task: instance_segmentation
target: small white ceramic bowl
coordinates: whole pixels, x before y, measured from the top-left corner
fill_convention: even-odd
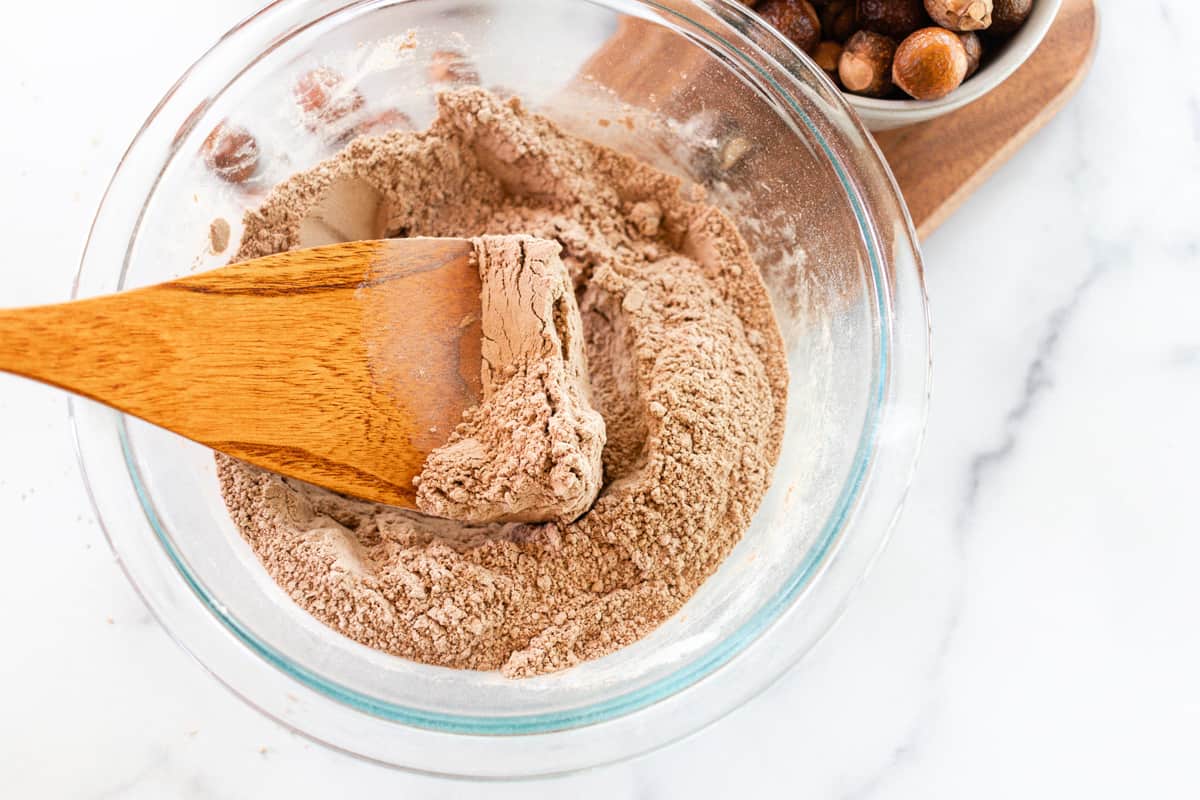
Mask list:
[[[932,119],[958,109],[978,99],[998,86],[1020,67],[1038,47],[1061,8],[1062,0],[1035,0],[1030,16],[998,53],[992,53],[984,66],[957,89],[939,100],[923,101],[908,99],[874,99],[843,92],[844,96],[870,130],[879,131],[902,127]]]

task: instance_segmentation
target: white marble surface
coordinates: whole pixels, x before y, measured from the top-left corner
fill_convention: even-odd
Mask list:
[[[1103,36],[1096,69],[1076,99],[926,244],[927,271],[935,318],[936,380],[928,440],[907,510],[889,548],[843,622],[812,657],[751,705],[682,744],[628,764],[535,785],[478,786],[411,776],[356,762],[288,733],[235,699],[192,662],[152,620],[113,562],[82,491],[65,421],[65,399],[50,389],[0,375],[0,615],[6,634],[0,657],[0,797],[205,798],[341,796],[379,791],[394,797],[829,797],[833,798],[1194,797],[1200,794],[1200,579],[1200,526],[1195,509],[1200,423],[1200,8],[1193,1],[1102,0]],[[114,164],[151,106],[203,47],[255,5],[255,0],[64,2],[50,12],[33,3],[8,3],[0,89],[6,111],[0,131],[0,229],[5,237],[2,306],[65,299],[88,225]],[[124,22],[135,17],[161,38],[129,45]]]

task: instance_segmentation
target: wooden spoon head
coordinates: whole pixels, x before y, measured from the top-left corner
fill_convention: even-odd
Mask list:
[[[470,241],[459,239],[399,239],[347,243],[279,254],[121,294],[70,303],[0,313],[0,368],[68,389],[275,472],[369,500],[414,507],[413,481],[429,452],[442,444],[480,393],[480,282]]]
[[[449,239],[399,239],[333,245],[245,263],[203,276],[206,285],[215,280],[224,292],[236,284],[247,289],[225,296],[239,305],[239,346],[248,356],[222,368],[220,381],[228,391],[242,394],[247,413],[205,423],[202,441],[219,450],[279,473],[372,501],[414,508],[413,477],[420,473],[427,454],[445,442],[466,408],[477,403],[480,393],[480,282],[469,241]],[[238,436],[216,435],[237,428]],[[179,282],[194,287],[192,278]]]

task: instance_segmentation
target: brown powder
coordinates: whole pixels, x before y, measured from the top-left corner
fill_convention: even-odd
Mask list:
[[[568,135],[548,120],[479,90],[463,89],[441,96],[438,116],[429,131],[357,139],[335,158],[278,186],[258,211],[247,214],[239,260],[297,247],[301,221],[333,182],[356,178],[374,187],[383,199],[387,233],[404,236],[471,236],[522,233],[558,242],[577,293],[594,405],[608,428],[603,451],[604,486],[591,510],[572,523],[466,525],[349,499],[218,456],[219,478],[234,521],[271,575],[297,603],[330,626],[361,643],[404,657],[451,667],[492,670],[516,677],[553,671],[611,652],[644,636],[679,609],[717,567],[745,531],[771,480],[784,425],[787,374],[781,339],[757,269],[730,218],[702,202],[682,196],[680,181],[628,157]]]
[[[482,286],[482,403],[464,412],[464,419],[446,444],[429,454],[417,484],[417,507],[427,514],[474,524],[500,522],[573,521],[592,506],[601,487],[604,420],[592,407],[581,321],[570,275],[559,258],[560,246],[555,242],[517,235],[480,237],[474,241]]]
[[[231,228],[227,220],[223,218],[216,218],[211,222],[209,232],[210,248],[212,253],[217,254],[223,253],[228,246],[231,234]]]

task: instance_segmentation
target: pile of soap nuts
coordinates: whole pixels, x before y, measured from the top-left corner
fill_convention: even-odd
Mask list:
[[[887,98],[901,91],[918,100],[934,100],[949,94],[978,70],[984,51],[1020,28],[1030,14],[1034,0],[741,0],[808,54],[846,91],[868,97]]]

